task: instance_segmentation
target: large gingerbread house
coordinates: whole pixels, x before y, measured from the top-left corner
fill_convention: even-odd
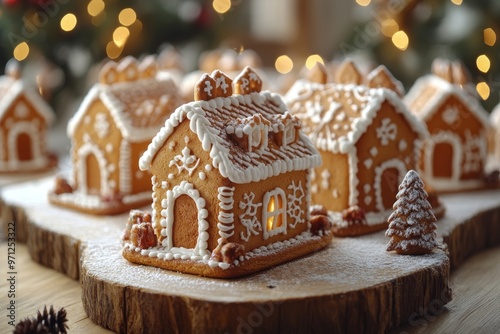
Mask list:
[[[321,164],[321,158],[309,139],[301,132],[298,120],[289,113],[280,96],[269,92],[260,92],[261,80],[252,69],[246,68],[233,82],[220,71],[202,77],[196,87],[196,101],[183,105],[174,112],[154,139],[140,161],[141,171],[151,170],[154,196],[152,222],[159,246],[141,248],[131,243],[124,247],[123,254],[129,261],[212,277],[233,277],[251,273],[311,252],[329,244],[332,236],[326,215],[321,228],[310,221],[309,203],[311,169]]]
[[[150,175],[146,172],[138,169],[137,162],[151,140],[168,117],[181,103],[176,86],[171,79],[161,80],[155,79],[156,71],[155,58],[147,57],[142,62],[129,57],[124,59],[118,64],[111,62],[107,63],[100,72],[100,82],[93,86],[68,124],[67,130],[68,136],[72,139],[71,160],[73,168],[71,180],[58,185],[49,195],[50,201],[55,204],[95,214],[116,214],[151,202]]]
[[[421,120],[426,123],[430,136],[424,144],[419,165],[420,172],[425,182],[430,184],[436,191],[458,191],[484,187],[484,170],[487,161],[489,124],[488,115],[477,100],[467,88],[466,77],[461,66],[440,61],[433,68],[433,73],[418,79],[406,96],[404,100],[410,110]]]
[[[341,236],[366,234],[387,227],[386,219],[395,200],[399,185],[408,170],[415,168],[421,142],[428,134],[424,124],[417,120],[406,108],[397,94],[387,88],[374,88],[353,84],[318,83],[299,79],[287,94],[285,98],[291,112],[303,122],[305,133],[309,136],[320,152],[323,160],[323,165],[315,169],[312,181],[312,202],[326,207],[334,220],[334,232]],[[346,212],[354,213],[352,218]]]
[[[53,111],[38,93],[20,78],[20,72],[16,63],[10,62],[6,69],[6,75],[0,77],[0,173],[22,173],[44,171],[56,166],[56,157],[48,153],[47,146],[47,132],[54,119]]]

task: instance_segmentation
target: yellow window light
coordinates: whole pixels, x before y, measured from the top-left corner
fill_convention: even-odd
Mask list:
[[[395,20],[393,19],[387,19],[383,21],[382,20],[381,29],[382,33],[386,36],[388,37],[392,37],[398,30],[399,32],[399,26]]]
[[[282,74],[286,74],[290,72],[293,68],[293,63],[292,59],[289,56],[285,55],[281,55],[276,59],[275,63],[275,67],[278,72]]]
[[[128,28],[121,26],[117,28],[116,28],[113,33],[113,42],[120,48],[124,46],[127,40],[130,35],[130,32]]]
[[[356,3],[361,6],[368,6],[371,2],[371,0],[356,0]]]
[[[119,57],[123,49],[119,47],[112,41],[111,41],[107,44],[106,49],[106,53],[109,59],[115,59]]]
[[[476,60],[476,64],[478,68],[481,72],[486,73],[489,71],[491,64],[489,59],[486,55],[482,54],[483,55],[478,56]]]
[[[494,46],[496,42],[496,35],[495,31],[491,28],[486,28],[488,29],[484,29],[483,33],[484,43],[489,46]]]
[[[90,16],[95,17],[99,15],[105,8],[105,3],[101,0],[91,0],[87,6],[87,10]]]
[[[403,51],[406,50],[409,44],[409,38],[407,34],[404,31],[400,30],[393,34],[392,39],[393,44],[399,49]]]
[[[212,4],[213,7],[216,12],[220,14],[223,14],[230,10],[232,3],[231,5],[231,0],[214,0]]]
[[[122,24],[124,26],[129,26],[133,24],[137,19],[137,15],[135,11],[131,8],[125,8],[119,13],[119,17],[118,17],[120,24]]]
[[[479,82],[476,86],[476,90],[480,96],[483,100],[487,100],[489,98],[490,94],[490,88],[486,82]]]
[[[68,32],[72,31],[76,26],[77,22],[77,19],[75,15],[71,13],[68,13],[61,18],[60,25],[62,30]]]
[[[21,42],[14,48],[13,52],[13,56],[17,61],[21,61],[25,59],[26,59],[29,54],[30,49],[28,44],[25,42]]]
[[[318,62],[324,65],[324,61],[323,61],[322,57],[316,54],[312,54],[314,55],[310,55],[306,60],[306,62],[305,64],[307,68],[308,69],[312,69],[317,62]]]

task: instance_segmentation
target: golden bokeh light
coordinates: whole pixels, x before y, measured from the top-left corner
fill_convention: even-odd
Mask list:
[[[212,5],[214,9],[217,13],[222,14],[226,13],[231,7],[231,0],[214,0],[212,4]]]
[[[305,65],[307,69],[312,69],[317,62],[318,62],[324,65],[324,61],[323,61],[322,57],[316,54],[312,54],[314,55],[310,55],[306,60]]]
[[[88,5],[87,8],[88,13],[93,17],[95,17],[99,15],[105,8],[105,3],[101,0],[91,0]]]
[[[119,57],[123,49],[115,44],[113,41],[111,41],[107,44],[106,49],[106,53],[109,59],[115,59]]]
[[[122,24],[124,26],[129,26],[133,24],[137,19],[137,15],[135,11],[131,8],[125,8],[120,12],[118,17],[120,24]]]
[[[14,48],[13,52],[13,56],[17,61],[21,61],[25,59],[26,59],[29,54],[30,49],[28,44],[25,42],[21,42]]]
[[[489,46],[494,46],[496,42],[496,35],[495,31],[491,28],[486,28],[488,29],[484,29],[483,34],[484,39],[484,43]]]
[[[491,65],[490,60],[486,55],[482,54],[483,55],[478,56],[476,60],[476,63],[477,67],[481,72],[486,73],[489,71]]]
[[[285,55],[281,55],[276,59],[275,63],[275,67],[278,72],[282,74],[286,74],[290,72],[293,68],[293,63],[292,59],[289,56]]]
[[[463,1],[464,0],[451,0],[452,3],[456,5],[461,5]]]
[[[357,4],[361,6],[368,6],[371,2],[371,0],[356,0]]]
[[[392,41],[395,46],[399,49],[403,51],[406,50],[409,44],[409,38],[407,34],[403,31],[402,30],[398,31],[392,35]]]
[[[476,90],[481,98],[484,100],[486,100],[489,98],[490,94],[490,88],[486,82],[479,82],[476,86]]]
[[[119,48],[123,47],[127,40],[130,35],[130,32],[128,28],[121,26],[117,28],[116,28],[113,33],[113,41]]]
[[[60,23],[61,29],[67,32],[69,32],[73,30],[76,26],[77,22],[77,19],[75,15],[71,13],[68,13],[62,17]]]
[[[388,37],[392,37],[395,33],[399,31],[399,26],[395,20],[393,19],[387,19],[383,21],[382,20],[381,29],[382,33],[386,36]]]

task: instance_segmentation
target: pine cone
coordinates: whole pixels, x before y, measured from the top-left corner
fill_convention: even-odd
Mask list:
[[[46,308],[48,307],[44,306],[43,312],[37,311],[37,317],[26,318],[18,323],[15,328],[13,334],[57,334],[59,333],[66,334],[69,328],[66,323],[67,321],[67,314],[64,308],[58,309],[57,314],[51,304],[49,312]]]

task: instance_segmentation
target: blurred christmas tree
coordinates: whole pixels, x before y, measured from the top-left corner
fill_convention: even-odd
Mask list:
[[[60,0],[0,0],[0,32],[0,73],[8,60],[13,57],[20,61],[29,62],[32,58],[41,57],[64,72],[64,88],[75,88],[87,74],[93,65],[105,59],[116,59],[126,55],[139,56],[148,53],[157,53],[163,43],[178,45],[196,40],[201,44],[209,45],[213,40],[215,21],[211,2],[200,0],[88,0],[82,1]]]
[[[500,1],[496,0],[355,0],[359,6],[356,16],[360,24],[354,28],[351,37],[339,46],[343,54],[360,52],[367,53],[378,62],[384,64],[408,87],[422,74],[429,73],[433,59],[439,57],[461,60],[470,71],[477,91],[488,111],[499,101],[500,93],[500,44],[496,40],[496,33],[500,28]]]

